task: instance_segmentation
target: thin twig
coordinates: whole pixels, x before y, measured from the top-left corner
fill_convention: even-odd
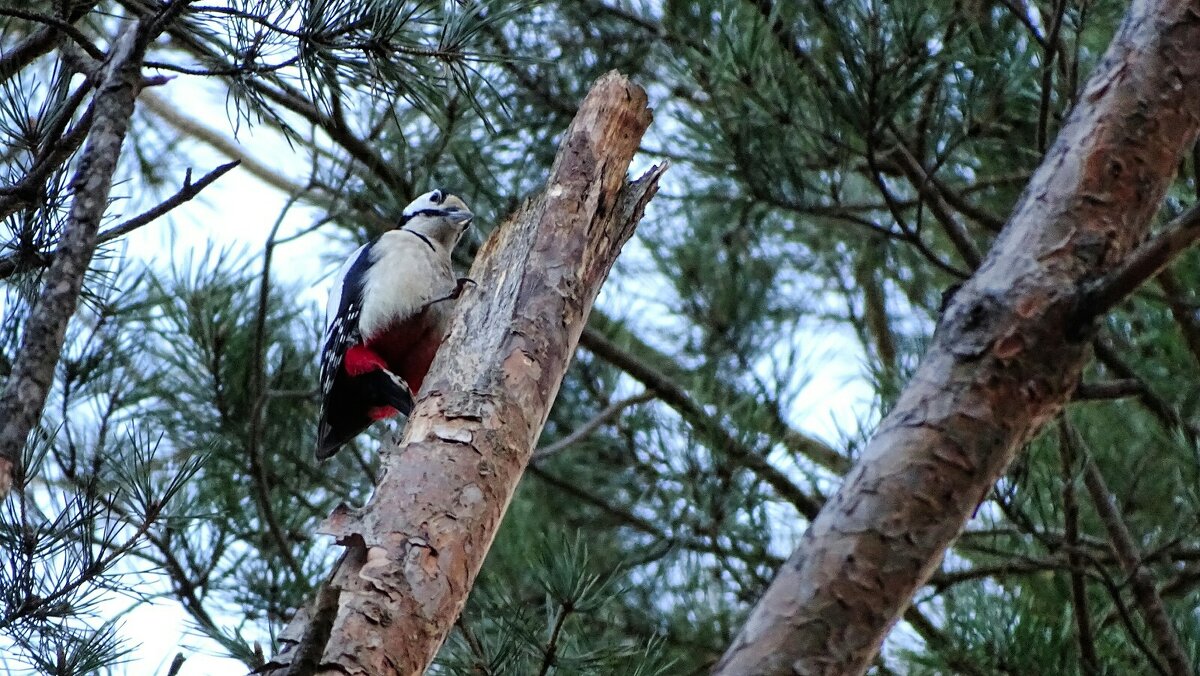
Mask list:
[[[530,462],[536,463],[558,454],[584,439],[597,429],[617,416],[627,408],[653,400],[655,396],[652,392],[647,391],[637,395],[611,403],[595,416],[563,438],[536,451]]]
[[[1192,676],[1192,672],[1178,635],[1170,620],[1154,582],[1142,561],[1141,556],[1099,468],[1084,446],[1084,442],[1077,430],[1064,422],[1062,439],[1072,452],[1083,457],[1084,467],[1084,482],[1098,514],[1109,536],[1113,551],[1122,569],[1130,580],[1136,601],[1150,631],[1160,654],[1165,660],[1172,676]]]
[[[52,50],[59,42],[63,34],[56,26],[45,25],[0,56],[0,82],[7,81],[36,59]],[[93,0],[80,3],[64,3],[70,8],[65,18],[69,22],[77,21],[89,12],[97,3]]]
[[[774,466],[758,451],[747,446],[731,433],[724,422],[711,415],[692,399],[688,392],[665,375],[616,345],[596,331],[586,327],[580,339],[580,345],[623,370],[644,385],[675,410],[690,424],[711,439],[715,447],[772,487],[781,497],[790,502],[809,519],[813,518],[820,509],[821,502],[803,491],[783,472]]]
[[[543,652],[543,660],[539,672],[539,676],[547,676],[555,665],[559,641],[563,627],[567,618],[572,614],[572,607],[566,603],[562,603],[557,614],[549,637],[547,645]]]
[[[1061,29],[1066,8],[1066,0],[1057,0],[1051,26],[1043,46],[1042,72],[1036,136],[1036,145],[1039,153],[1044,153],[1048,142],[1048,130],[1049,124],[1051,91],[1053,86],[1053,70],[1059,47],[1059,34]]]
[[[1064,422],[1059,420],[1060,439],[1059,448],[1066,551],[1068,564],[1073,613],[1079,646],[1081,667],[1085,674],[1099,673],[1099,660],[1096,651],[1084,577],[1082,573],[1083,561],[1078,551],[1079,511],[1075,490],[1075,462],[1074,445],[1064,438],[1069,434]]]
[[[62,116],[46,135],[47,142],[34,160],[33,165],[20,181],[11,185],[0,186],[0,217],[6,217],[37,198],[43,191],[47,178],[73,155],[87,137],[93,122],[94,103],[86,109],[69,131],[64,131],[65,125],[71,118],[71,113],[92,90],[90,82],[84,82],[65,103],[62,109]]]
[[[1182,433],[1187,439],[1190,445],[1195,445],[1197,441],[1196,431],[1192,426],[1184,422],[1177,411],[1161,396],[1123,359],[1118,351],[1098,337],[1093,342],[1093,348],[1096,358],[1108,369],[1122,379],[1137,382],[1140,388],[1138,399],[1145,409],[1157,418],[1165,429]]]
[[[195,197],[202,191],[226,173],[240,164],[240,159],[218,167],[196,181],[192,182],[190,168],[186,173],[184,183],[178,192],[157,205],[144,212],[100,233],[97,237],[97,244],[103,244],[128,234],[133,231],[156,220],[170,211]],[[15,274],[50,265],[54,256],[35,258],[11,254],[0,258],[0,281]]]
[[[106,55],[104,51],[92,44],[88,36],[71,23],[57,17],[37,12],[8,7],[1,7],[0,16],[7,16],[42,24],[68,36],[93,58],[102,61]]]
[[[268,531],[279,550],[279,554],[297,580],[305,579],[304,572],[294,555],[273,508],[266,472],[262,456],[262,425],[268,398],[265,383],[265,340],[270,284],[270,273],[276,237],[286,215],[299,198],[299,195],[292,195],[279,214],[269,234],[264,254],[253,340],[254,351],[250,374],[250,388],[252,407],[249,426],[247,455],[249,463],[249,470],[260,514],[267,526]]]
[[[954,247],[968,267],[973,270],[979,267],[982,256],[966,229],[953,215],[950,207],[935,188],[931,182],[932,173],[927,171],[923,163],[911,151],[897,129],[893,128],[893,133],[898,153],[900,169],[911,184],[922,197]]]
[[[471,629],[465,613],[457,619],[456,624],[476,661],[472,665],[472,673],[480,674],[483,676],[492,676],[493,673],[488,662],[485,650],[481,642]]]
[[[1146,642],[1132,616],[1121,595],[1121,587],[1103,566],[1096,565],[1095,570],[1097,578],[1108,594],[1113,604],[1113,610],[1133,645],[1146,659],[1155,672],[1163,676],[1169,676],[1166,668],[1150,646]],[[1101,623],[1102,627],[1111,624],[1111,616]]]

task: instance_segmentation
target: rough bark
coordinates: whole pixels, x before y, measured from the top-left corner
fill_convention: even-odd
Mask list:
[[[348,549],[313,610],[301,613],[281,638],[283,650],[266,668],[277,673],[419,674],[429,665],[460,612],[547,417],[598,290],[655,191],[662,167],[631,183],[624,176],[651,117],[644,91],[614,72],[596,82],[566,134],[544,191],[492,234],[479,253],[469,275],[478,285],[463,296],[449,336],[439,351],[400,444],[383,452],[381,477],[372,500],[363,510],[338,509],[322,528]]]
[[[72,181],[74,196],[64,235],[46,275],[40,294],[26,323],[19,352],[0,398],[0,497],[6,495],[14,482],[19,484],[22,478],[21,455],[28,435],[40,419],[64,342],[68,322],[75,312],[84,276],[94,253],[99,226],[107,205],[113,176],[141,84],[140,68],[146,42],[146,27],[140,22],[128,27],[115,41],[102,70],[93,105],[94,119],[78,169]]]
[[[1166,0],[1134,4],[1072,113],[979,271],[952,298],[921,366],[834,497],[830,499],[756,607],[714,672],[720,674],[858,674],[869,666],[887,632],[1016,453],[1068,400],[1085,361],[1093,322],[1079,309],[1093,283],[1118,267],[1143,237],[1184,151],[1192,146],[1200,119],[1200,9],[1195,2]]]

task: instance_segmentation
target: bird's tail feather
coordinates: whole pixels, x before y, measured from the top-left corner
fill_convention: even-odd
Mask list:
[[[407,417],[411,414],[414,404],[412,392],[406,381],[388,370],[378,369],[355,377],[361,399],[359,403],[360,409],[365,411],[378,407],[390,407]],[[373,421],[368,417],[340,420],[343,416],[333,415],[334,420],[327,420],[323,414],[318,427],[318,442],[316,452],[316,456],[320,461],[331,457],[344,445],[364,430]]]

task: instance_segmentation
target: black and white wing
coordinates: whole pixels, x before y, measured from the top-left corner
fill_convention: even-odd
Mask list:
[[[366,271],[370,266],[368,245],[364,245],[354,252],[341,267],[331,290],[326,310],[326,327],[320,361],[321,420],[319,433],[323,436],[326,423],[326,414],[327,399],[334,385],[348,349],[361,340],[359,332],[359,321],[362,309],[362,294]]]

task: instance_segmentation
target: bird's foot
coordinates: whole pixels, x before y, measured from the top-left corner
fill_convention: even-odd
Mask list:
[[[468,285],[473,286],[479,286],[474,280],[466,277],[462,277],[457,279],[455,287],[450,293],[445,296],[441,297],[429,302],[429,305],[450,300],[457,300],[465,290]]]
[[[476,281],[468,277],[461,277],[457,279],[455,288],[449,297],[456,299],[463,293],[468,285],[475,287],[479,286]]]

